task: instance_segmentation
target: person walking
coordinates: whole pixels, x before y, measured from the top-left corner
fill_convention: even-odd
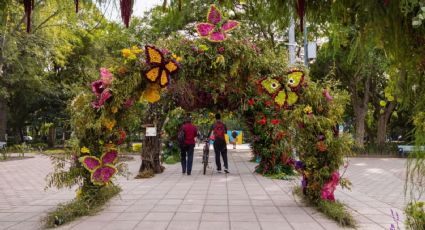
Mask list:
[[[236,149],[237,140],[238,132],[235,130],[233,130],[231,136],[232,134],[233,149]]]
[[[227,129],[225,124],[221,121],[221,116],[218,112],[215,116],[216,120],[214,124],[211,127],[209,132],[208,133],[210,137],[211,132],[213,132],[214,140],[214,145],[213,143],[215,154],[215,158],[216,162],[217,170],[220,174],[222,168],[221,165],[220,154],[223,159],[224,165],[224,169],[225,173],[229,173],[228,168],[227,147],[225,137],[225,133],[227,133]]]
[[[193,158],[195,143],[195,139],[197,135],[197,131],[198,131],[196,126],[192,124],[190,116],[187,116],[184,123],[181,128],[179,132],[179,139],[181,135],[182,136],[181,132],[185,135],[181,144],[181,158],[182,172],[183,174],[187,173],[187,175],[191,175],[192,168]]]

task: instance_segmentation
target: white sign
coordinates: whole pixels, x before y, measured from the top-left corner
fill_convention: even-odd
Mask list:
[[[315,59],[317,55],[316,54],[317,46],[316,42],[308,42],[308,58],[311,59]]]
[[[144,136],[157,136],[157,131],[156,127],[146,127],[146,135]]]

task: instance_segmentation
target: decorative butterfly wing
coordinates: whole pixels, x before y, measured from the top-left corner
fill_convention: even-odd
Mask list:
[[[211,4],[207,16],[207,20],[208,22],[213,24],[216,25],[222,21],[222,15],[220,11],[218,10],[214,4]]]
[[[79,160],[82,164],[84,168],[86,168],[88,171],[93,172],[101,165],[101,162],[97,157],[93,156],[82,156],[84,157],[80,157]]]
[[[169,62],[165,64],[165,69],[171,74],[172,74],[178,71],[179,70],[179,66],[176,61],[172,60],[169,61]]]
[[[151,64],[158,65],[162,64],[163,60],[163,54],[160,50],[153,46],[147,45],[145,47],[146,60],[148,64]]]
[[[229,20],[227,21],[222,25],[221,30],[225,32],[226,32],[230,31],[234,29],[238,26],[239,26],[240,23],[234,20]]]
[[[223,31],[215,31],[217,32],[213,32],[209,35],[208,40],[212,42],[221,42],[225,40],[226,40],[227,36],[226,35]]]
[[[198,33],[201,37],[207,37],[212,33],[216,26],[214,24],[208,23],[199,23],[196,25],[196,29]]]
[[[118,152],[114,149],[110,150],[109,151],[104,153],[105,154],[102,154],[101,158],[102,164],[114,164],[116,161],[118,156]]]
[[[284,106],[286,101],[287,95],[285,91],[286,90],[281,90],[281,92],[280,90],[274,99],[275,103],[277,103],[280,107]]]
[[[160,76],[161,72],[161,68],[157,66],[158,67],[154,67],[145,72],[145,76],[151,83],[152,81],[152,83],[157,81],[157,80]]]
[[[297,96],[299,95],[294,92],[287,92],[287,96],[286,103],[288,107],[290,107],[294,105],[298,100],[299,97]]]
[[[304,80],[304,74],[302,71],[298,70],[295,70],[288,73],[287,82],[288,87],[290,87],[292,91],[297,91],[301,86]]]
[[[117,172],[118,170],[113,165],[107,164],[97,168],[91,175],[91,181],[96,185],[103,185],[108,183]]]
[[[261,82],[262,87],[271,95],[275,94],[275,93],[280,89],[281,85],[276,79],[268,78],[262,81]]]
[[[160,80],[159,82],[161,87],[165,87],[169,84],[170,80],[169,74],[168,71],[164,70],[162,70],[161,73]]]

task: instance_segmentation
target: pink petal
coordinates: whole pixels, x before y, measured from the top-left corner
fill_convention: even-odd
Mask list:
[[[105,68],[100,68],[101,79],[104,84],[107,85],[111,84],[113,75]]]
[[[237,27],[238,25],[239,27],[239,22],[233,20],[229,20],[223,24],[221,28],[224,32],[226,32],[231,30]]]
[[[102,155],[101,159],[103,164],[110,164],[114,163],[117,158],[118,154],[119,153],[115,150],[111,150],[107,152]]]
[[[133,97],[129,97],[123,105],[124,109],[127,109],[133,105],[135,100]]]
[[[327,101],[330,102],[334,99],[333,98],[330,94],[328,90],[325,89],[323,92],[323,94],[326,98]]]
[[[211,33],[208,39],[213,42],[221,42],[225,40],[226,38],[226,37],[225,33],[221,32],[215,32]]]
[[[93,156],[85,156],[81,158],[80,159],[80,160],[82,164],[86,169],[90,171],[95,169],[96,167],[100,166],[100,162],[98,158]]]
[[[211,5],[209,10],[208,13],[207,17],[207,21],[215,25],[217,25],[222,19],[221,13],[219,11],[215,6],[216,5]]]
[[[104,84],[102,80],[99,80],[92,82],[91,85],[92,92],[97,96],[101,94],[104,90],[105,88]]]
[[[205,37],[207,36],[214,30],[215,26],[215,25],[208,23],[198,23],[196,26],[197,31],[201,37]]]

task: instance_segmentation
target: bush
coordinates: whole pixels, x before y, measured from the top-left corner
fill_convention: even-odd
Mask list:
[[[302,202],[309,206],[312,206],[329,218],[335,221],[340,225],[344,227],[349,227],[356,228],[357,223],[350,213],[346,208],[344,204],[338,201],[333,202],[325,200],[319,200],[318,202],[314,202],[308,199],[308,197],[304,196],[302,192],[302,188],[298,186],[294,188],[293,193],[302,199]]]
[[[389,155],[393,156],[397,155],[398,150],[397,145],[397,143],[387,143],[383,146],[379,146],[373,143],[370,143],[366,145],[365,144],[364,148],[360,148],[355,146],[354,145],[352,149],[355,154],[356,152],[356,155]]]
[[[132,145],[132,151],[135,152],[141,152],[142,144],[140,143],[135,143],[133,144]]]
[[[78,189],[76,198],[69,202],[64,204],[59,205],[57,209],[49,213],[44,219],[45,227],[50,228],[59,226],[74,220],[79,217],[88,215],[92,215],[100,211],[103,205],[110,199],[119,193],[121,189],[113,184],[108,186],[98,187],[93,187],[87,188],[85,192],[80,192],[82,191]]]
[[[405,209],[406,217],[406,225],[407,229],[417,230],[421,229],[425,229],[425,202],[420,201],[418,202],[410,202]]]

